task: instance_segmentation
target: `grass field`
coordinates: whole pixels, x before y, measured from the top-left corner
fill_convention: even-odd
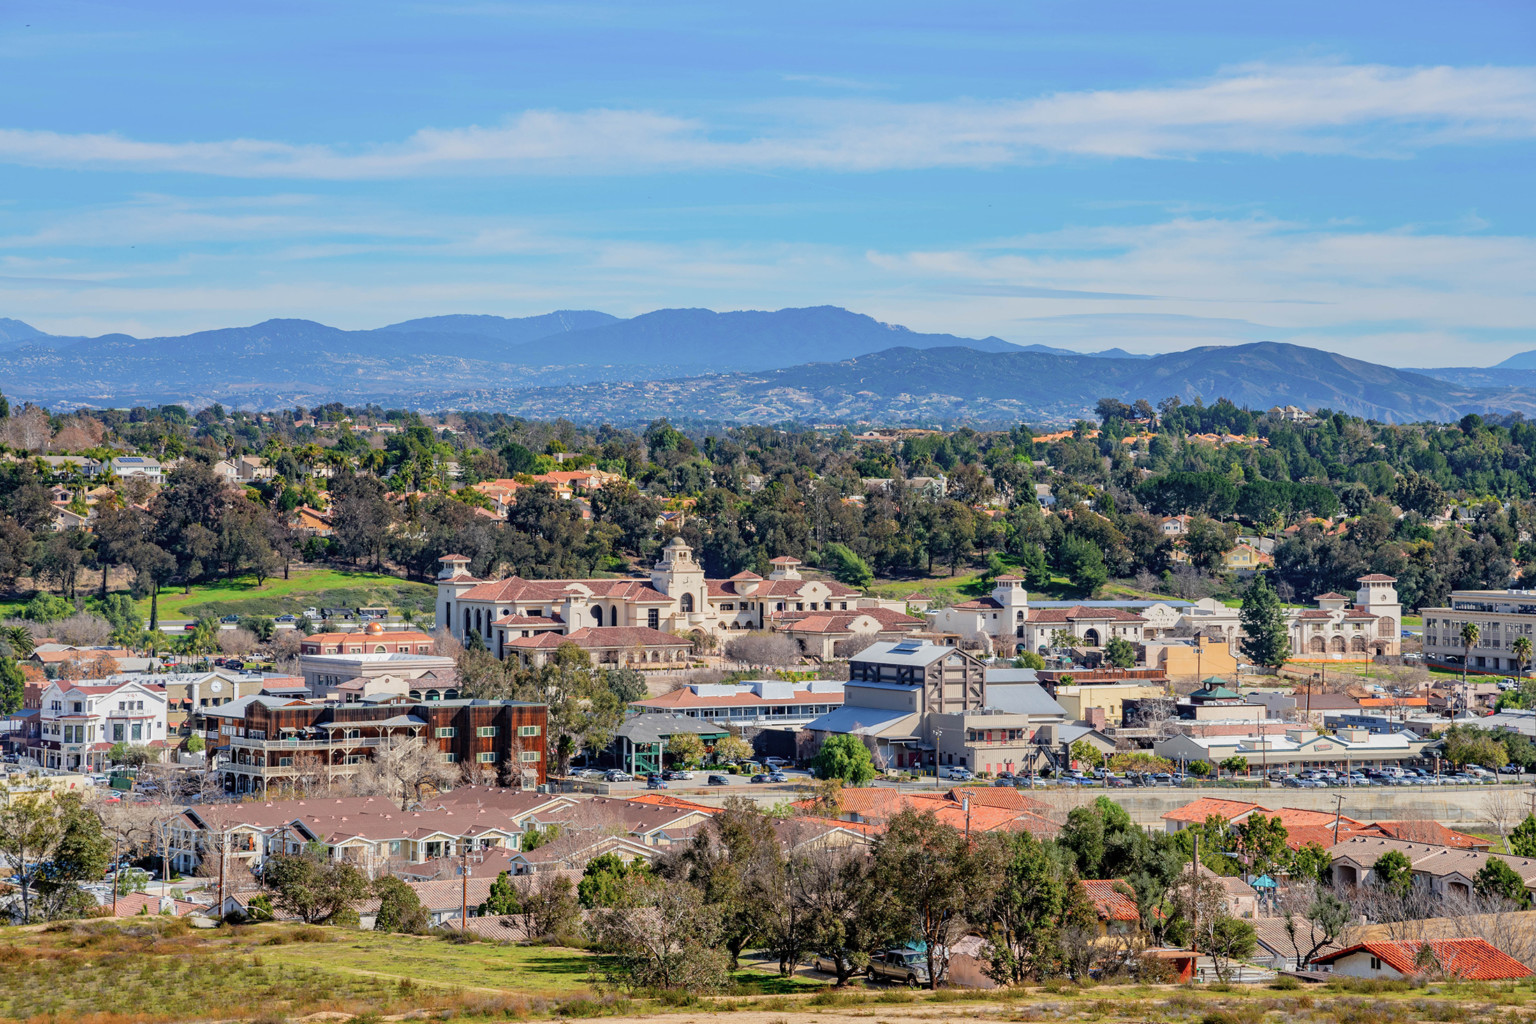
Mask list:
[[[619,1024],[635,1021],[693,1022],[728,1016],[739,1024],[824,1024],[829,1021],[1031,1021],[1094,1024],[1284,1024],[1293,1020],[1307,1024],[1513,1024],[1530,1020],[1536,994],[1534,983],[1360,982],[1344,978],[1306,987],[1287,977],[1265,986],[1076,985],[1062,980],[1005,990],[949,989],[927,992],[857,983],[841,991],[809,978],[780,979],[770,966],[750,965],[735,973],[731,994],[713,997],[687,992],[647,996],[603,990],[593,953],[560,947],[453,944],[436,937],[397,936],[297,925],[267,925],[201,931],[169,918],[147,917],[113,921],[69,922],[40,929],[0,929],[0,1019],[42,1024],[150,1024],[213,1020],[281,1024],[329,1013],[335,1021],[378,1022],[387,1019],[494,1021],[604,1017]]]
[[[431,616],[437,591],[430,585],[381,574],[323,569],[293,570],[290,579],[269,578],[259,587],[253,575],[195,585],[189,593],[163,591],[158,601],[161,618],[195,618],[207,615],[267,615],[296,614],[309,606],[356,607],[383,603],[397,610],[408,608],[419,615]],[[149,600],[139,602],[140,611],[148,617]]]

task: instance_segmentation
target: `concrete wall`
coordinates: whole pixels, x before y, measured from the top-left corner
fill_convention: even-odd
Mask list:
[[[1362,821],[1417,819],[1430,819],[1466,831],[1484,831],[1490,828],[1488,806],[1490,796],[1502,789],[1502,799],[1512,801],[1523,811],[1528,806],[1534,787],[1522,785],[1454,787],[1288,789],[1276,786],[1267,789],[1167,788],[1032,790],[1028,794],[1056,808],[1063,814],[1106,793],[1138,823],[1162,829],[1166,827],[1160,816],[1203,796],[1254,802],[1270,808],[1295,807],[1333,813],[1342,794],[1342,815]]]

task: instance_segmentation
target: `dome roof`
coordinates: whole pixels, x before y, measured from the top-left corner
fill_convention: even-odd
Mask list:
[[[385,631],[382,623],[376,621],[368,624],[365,628],[365,633],[372,635],[382,634]]]

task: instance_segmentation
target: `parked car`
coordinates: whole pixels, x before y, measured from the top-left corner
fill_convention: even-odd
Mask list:
[[[605,780],[609,782],[629,782],[634,781],[634,777],[628,773],[618,769],[611,769],[604,774]]]
[[[973,773],[966,768],[962,767],[945,767],[940,769],[939,773],[941,777],[957,781],[971,781],[974,777]]]
[[[817,954],[812,957],[810,963],[812,969],[835,975],[839,973],[839,960],[841,960],[841,966],[852,967],[852,951],[846,950],[840,950],[835,954]]]
[[[767,774],[767,781],[771,783],[781,783],[788,782],[788,776],[779,771],[775,770]]]
[[[899,949],[876,952],[871,957],[868,973],[872,979],[898,982],[913,988],[927,984],[929,976],[925,955],[914,950]]]
[[[666,780],[660,776],[654,774],[647,778],[646,787],[649,790],[664,790],[668,788],[668,784]]]
[[[730,779],[727,775],[712,774],[707,777],[707,784],[711,786],[727,786],[731,785]]]
[[[236,615],[231,614],[221,617],[220,622],[224,624],[237,624],[240,618]]]
[[[1013,784],[1015,780],[1015,775],[1008,771],[1002,771],[997,773],[996,780],[999,784],[1009,785]]]
[[[758,773],[751,776],[750,781],[752,783],[767,783],[771,780],[769,775],[765,773]]]
[[[290,614],[286,614],[277,617],[274,621],[281,624],[291,624],[297,622],[297,616]]]
[[[768,757],[763,760],[766,765],[772,768],[793,767],[793,762],[787,759],[776,757]]]

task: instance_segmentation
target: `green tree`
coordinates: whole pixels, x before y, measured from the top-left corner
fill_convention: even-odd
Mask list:
[[[1412,864],[1401,851],[1390,850],[1378,858],[1373,867],[1373,872],[1379,885],[1390,894],[1404,900],[1412,890]]]
[[[1134,667],[1136,663],[1136,653],[1134,645],[1124,638],[1120,637],[1113,637],[1105,644],[1104,653],[1106,660],[1115,668],[1128,669]]]
[[[1331,880],[1332,856],[1320,843],[1310,842],[1294,852],[1291,857],[1290,872],[1292,878],[1296,880],[1309,880],[1325,883]]]
[[[696,734],[690,733],[680,733],[668,738],[666,750],[676,763],[694,765],[701,763],[706,753],[702,739]]]
[[[1103,553],[1097,544],[1087,538],[1067,534],[1060,547],[1058,564],[1074,588],[1089,597],[1106,582],[1108,575]]]
[[[1319,889],[1302,915],[1288,909],[1284,913],[1284,927],[1291,942],[1297,963],[1304,969],[1321,950],[1334,943],[1353,920],[1354,915],[1349,905],[1332,892]],[[1303,924],[1307,926],[1304,934],[1300,928]]]
[[[1068,750],[1073,761],[1079,762],[1094,768],[1101,767],[1104,762],[1104,755],[1093,743],[1086,739],[1080,739],[1073,742]]]
[[[375,931],[415,934],[423,934],[430,926],[430,916],[415,890],[397,877],[385,875],[373,882],[373,893],[380,901],[374,925]]]
[[[626,881],[631,875],[638,873],[650,873],[650,867],[638,858],[628,865],[616,854],[605,853],[589,861],[577,886],[577,893],[581,906],[588,909],[616,907],[620,905]]]
[[[478,913],[483,916],[503,916],[517,914],[522,909],[517,889],[507,871],[501,871],[491,885],[486,902],[480,905]]]
[[[1278,816],[1271,818],[1255,811],[1233,829],[1238,852],[1246,858],[1250,873],[1254,875],[1266,875],[1275,867],[1286,863],[1289,859],[1287,843],[1288,831]]]
[[[1255,579],[1244,595],[1240,610],[1240,623],[1245,635],[1240,643],[1241,652],[1255,665],[1278,670],[1290,656],[1289,630],[1279,598],[1263,575]]]
[[[1462,677],[1462,681],[1465,686],[1467,680],[1468,665],[1470,661],[1471,651],[1480,642],[1480,629],[1476,623],[1468,621],[1462,624],[1459,631],[1459,638],[1464,650]]]
[[[847,734],[829,736],[812,762],[811,769],[813,775],[820,779],[840,779],[845,785],[862,786],[875,777],[876,771],[869,749],[858,736]]]
[[[1522,635],[1517,637],[1510,643],[1510,651],[1517,665],[1517,671],[1523,675],[1530,667],[1532,660],[1533,645],[1529,637]]]
[[[1050,975],[1061,956],[1062,914],[1069,904],[1068,891],[1073,882],[1042,843],[1026,832],[998,834],[991,840],[1002,844],[1003,868],[995,897],[989,905],[988,920],[992,927],[992,937],[983,951],[986,975],[999,985],[1016,985],[1029,978]]]
[[[1508,838],[1508,845],[1511,852],[1518,856],[1527,858],[1536,857],[1536,815],[1529,815],[1513,829]]]
[[[731,762],[745,760],[751,758],[753,754],[753,750],[750,744],[740,737],[733,734],[723,737],[715,743],[712,752],[716,762]]]
[[[626,879],[617,907],[595,913],[590,924],[598,947],[609,954],[608,975],[613,982],[632,988],[711,993],[727,984],[732,961],[722,946],[721,907],[710,902],[705,892],[685,882],[652,875],[635,875]]]
[[[21,921],[80,916],[96,904],[80,887],[84,882],[101,880],[112,847],[103,832],[100,818],[86,807],[79,792],[45,793],[17,787],[10,790],[5,806],[0,809],[0,861],[10,868],[10,879],[21,891]]]
[[[1479,896],[1505,898],[1522,910],[1529,909],[1531,902],[1531,896],[1522,877],[1501,858],[1491,856],[1473,878],[1473,889]]]
[[[0,713],[9,715],[21,710],[24,698],[25,677],[15,658],[0,658]]]
[[[1045,662],[1043,657],[1032,651],[1020,650],[1016,655],[1013,663],[1015,668],[1028,668],[1038,670],[1045,669]]]
[[[1246,959],[1254,952],[1257,942],[1254,926],[1246,921],[1222,913],[1210,928],[1203,930],[1203,948],[1212,957],[1218,978],[1224,981],[1228,980],[1232,961]]]
[[[844,584],[862,589],[868,587],[873,582],[874,574],[868,563],[859,555],[843,544],[834,542],[826,545],[822,550],[822,564],[831,575]]]
[[[1235,778],[1239,772],[1243,772],[1247,770],[1249,766],[1249,762],[1246,757],[1239,755],[1233,755],[1224,759],[1220,762],[1219,767],[1227,771]]]
[[[784,869],[783,854],[771,821],[754,804],[743,798],[729,798],[725,808],[712,817],[674,859],[660,866],[662,874],[690,883],[717,914],[718,939],[727,953],[731,970],[736,968],[742,951],[752,942],[761,940],[766,924],[764,902],[775,898]],[[631,885],[635,880],[632,874],[625,882]]]
[[[1202,760],[1198,760],[1188,763],[1187,768],[1188,774],[1192,775],[1198,778],[1204,778],[1212,774],[1213,770],[1213,766],[1207,762]]]
[[[355,906],[368,897],[370,886],[365,876],[350,863],[328,860],[320,850],[311,848],[297,854],[279,854],[268,858],[263,866],[261,884],[272,892],[275,905],[311,924],[324,923],[355,910]]]

